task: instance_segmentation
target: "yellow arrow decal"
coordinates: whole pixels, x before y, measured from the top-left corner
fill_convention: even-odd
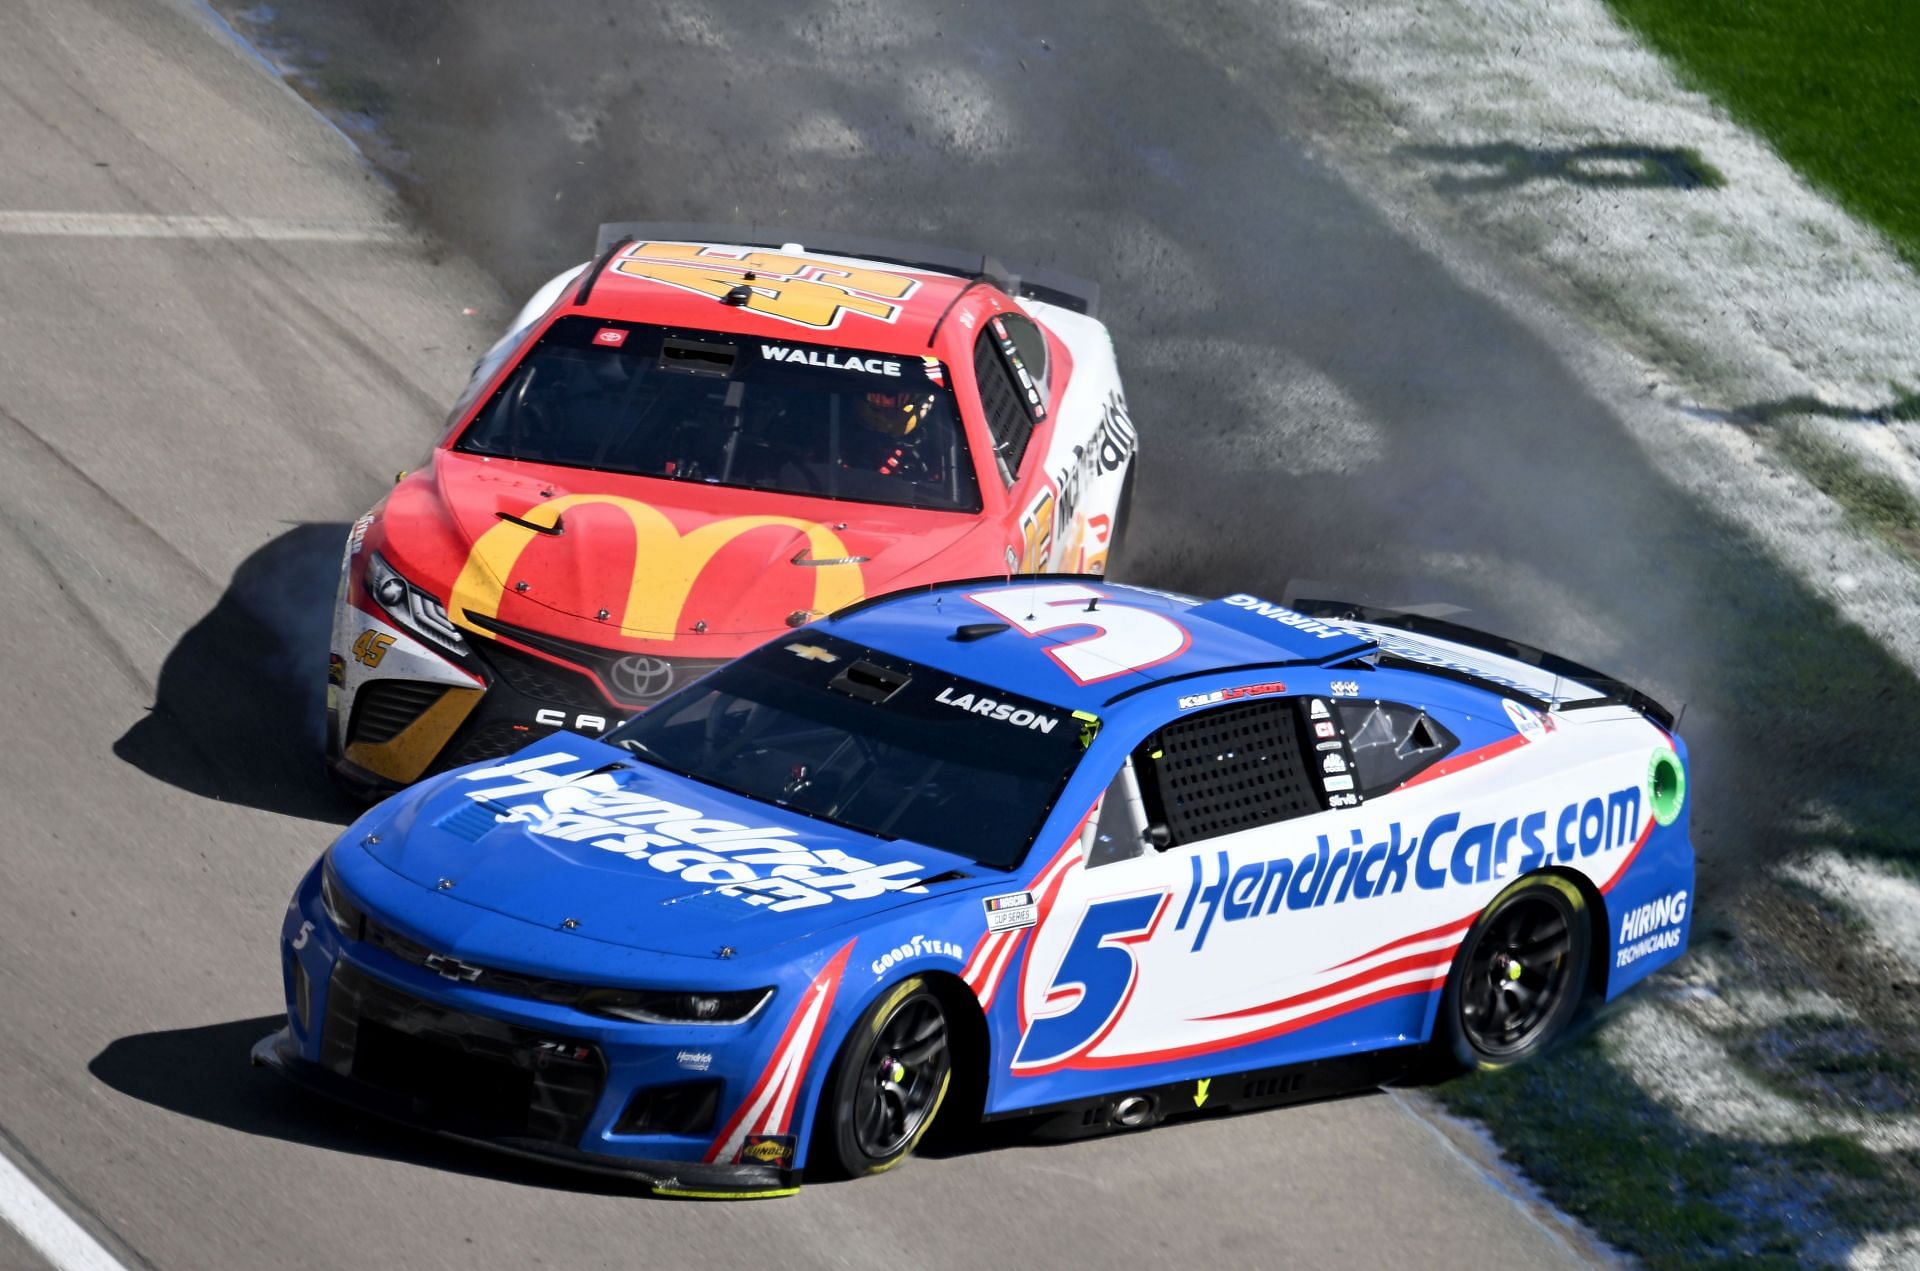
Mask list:
[[[1200,1079],[1197,1083],[1197,1087],[1193,1099],[1196,1108],[1203,1106],[1208,1097],[1211,1079]]]

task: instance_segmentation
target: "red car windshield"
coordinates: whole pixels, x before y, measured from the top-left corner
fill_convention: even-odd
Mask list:
[[[684,331],[568,316],[556,322],[488,400],[455,444],[463,452],[601,471],[915,508],[976,512],[982,507],[973,464],[943,366],[930,359],[702,331]]]

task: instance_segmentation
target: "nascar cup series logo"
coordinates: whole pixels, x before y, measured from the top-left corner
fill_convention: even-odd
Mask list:
[[[671,639],[681,631],[681,614],[691,592],[716,555],[742,535],[776,526],[805,534],[808,553],[815,562],[834,561],[809,570],[813,580],[812,611],[830,612],[863,598],[864,584],[860,569],[837,534],[817,523],[785,516],[741,516],[710,522],[682,534],[662,511],[640,501],[609,494],[581,494],[556,497],[532,508],[514,520],[502,520],[478,537],[453,588],[450,609],[457,622],[464,613],[491,618],[499,612],[507,579],[530,544],[554,530],[566,512],[595,504],[619,510],[630,520],[634,536],[634,569],[625,606],[619,617],[619,634],[634,639]]]

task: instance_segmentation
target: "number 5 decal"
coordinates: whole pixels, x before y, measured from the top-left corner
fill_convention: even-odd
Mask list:
[[[1104,593],[1083,583],[1063,582],[1008,588],[968,595],[968,599],[1008,621],[1031,637],[1084,629],[1087,633],[1063,639],[1045,651],[1079,684],[1089,684],[1153,666],[1179,656],[1191,644],[1190,632],[1161,613],[1111,602]]]
[[[1047,992],[1045,1002],[1067,1001],[1064,1011],[1032,1019],[1015,1054],[1012,1069],[1018,1075],[1034,1075],[1061,1067],[1105,1038],[1121,1016],[1137,982],[1138,966],[1131,946],[1149,940],[1171,896],[1163,891],[1094,902],[1088,907]]]

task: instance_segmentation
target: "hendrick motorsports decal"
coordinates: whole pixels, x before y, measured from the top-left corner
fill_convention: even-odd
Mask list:
[[[555,752],[462,774],[468,782],[507,782],[467,791],[469,797],[495,813],[502,824],[523,823],[531,833],[568,842],[583,842],[699,884],[717,884],[717,892],[781,912],[827,904],[835,899],[862,900],[893,892],[921,893],[922,865],[905,859],[878,865],[835,849],[812,850],[790,841],[797,831],[788,828],[746,825],[712,817],[701,810],[621,788],[617,772],[577,767],[567,772],[553,769],[585,762],[570,753]]]
[[[1364,831],[1353,829],[1351,844],[1334,848],[1325,834],[1318,835],[1315,851],[1296,859],[1285,857],[1234,863],[1227,850],[1218,849],[1211,882],[1199,853],[1189,858],[1193,881],[1175,924],[1175,931],[1195,926],[1192,951],[1200,952],[1216,919],[1229,923],[1273,915],[1282,909],[1300,910],[1400,893],[1411,880],[1415,889],[1432,891],[1452,885],[1471,886],[1529,872],[1555,859],[1561,863],[1632,845],[1643,827],[1640,788],[1633,786],[1564,806],[1554,819],[1545,811],[1460,828],[1460,813],[1451,811],[1431,818],[1418,836],[1407,834],[1397,820],[1370,846]]]

